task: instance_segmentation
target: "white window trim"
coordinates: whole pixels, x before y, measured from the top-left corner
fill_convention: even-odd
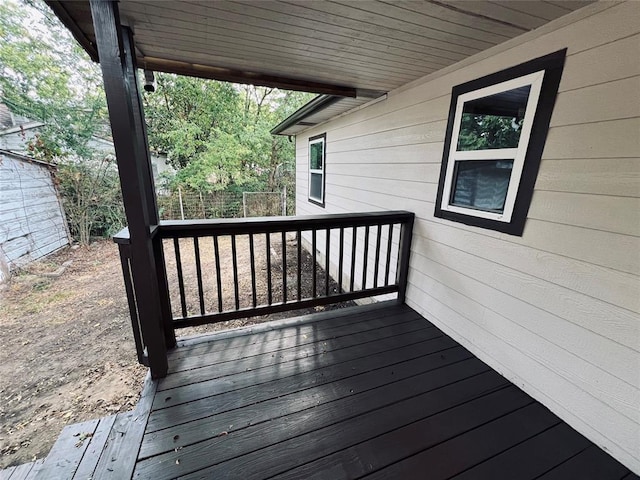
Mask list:
[[[308,199],[312,201],[324,204],[325,188],[325,181],[324,174],[325,176],[326,153],[326,147],[325,136],[320,137],[309,141],[308,152]],[[311,146],[318,143],[322,143],[322,169],[311,169]],[[313,197],[311,193],[311,178],[312,174],[318,174],[322,176],[321,187],[321,194],[320,198]]]
[[[441,204],[441,209],[466,215],[509,223],[513,213],[518,188],[522,173],[532,127],[536,112],[545,71],[541,70],[537,72],[466,93],[458,97],[456,107],[452,135],[448,157],[447,167]],[[517,148],[503,149],[491,149],[472,151],[457,151],[458,140],[463,108],[465,102],[521,87],[531,85],[530,91],[526,107],[522,130]],[[504,211],[500,213],[491,212],[451,205],[450,201],[456,161],[488,160],[487,159],[495,160],[508,159],[514,161],[506,197]]]

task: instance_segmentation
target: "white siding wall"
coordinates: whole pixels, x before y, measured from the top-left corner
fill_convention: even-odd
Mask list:
[[[8,269],[27,264],[68,244],[69,240],[65,217],[48,168],[42,165],[21,160],[9,154],[0,154],[0,265],[0,282],[6,274]]]
[[[640,471],[640,2],[594,4],[455,66],[390,93],[388,98],[300,134],[297,138],[297,214],[309,214],[398,209],[414,211],[417,217],[413,239],[407,303],[634,471]],[[566,47],[568,55],[524,235],[516,237],[434,218],[433,213],[450,97],[453,86]],[[307,138],[325,132],[327,136],[326,205],[324,209],[307,202]]]

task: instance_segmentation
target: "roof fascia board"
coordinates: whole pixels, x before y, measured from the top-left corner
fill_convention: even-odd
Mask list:
[[[274,135],[278,135],[288,128],[302,120],[306,117],[325,108],[339,100],[342,97],[331,95],[320,95],[303,106],[271,130],[270,133]]]
[[[47,5],[52,9],[55,14],[60,20],[71,32],[76,41],[80,44],[94,62],[99,62],[98,54],[96,45],[88,38],[66,9],[62,1],[56,0],[44,0]]]

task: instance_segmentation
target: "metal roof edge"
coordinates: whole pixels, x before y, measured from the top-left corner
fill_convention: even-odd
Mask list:
[[[324,94],[326,95],[319,95],[306,104],[304,105],[280,123],[270,130],[271,135],[280,135],[282,131],[292,126],[302,120],[306,117],[323,109],[343,98],[339,96]]]

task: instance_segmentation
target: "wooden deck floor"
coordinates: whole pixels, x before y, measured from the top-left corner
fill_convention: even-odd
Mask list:
[[[394,479],[623,479],[638,478],[543,407],[406,306],[385,305],[329,312],[247,330],[230,332],[185,341],[171,353],[169,376],[158,382],[150,382],[136,411],[120,418],[108,417],[92,426],[93,434],[83,454],[68,448],[77,458],[73,478],[200,479],[338,479],[347,478]],[[50,468],[54,461],[47,459],[36,478],[61,478]]]

